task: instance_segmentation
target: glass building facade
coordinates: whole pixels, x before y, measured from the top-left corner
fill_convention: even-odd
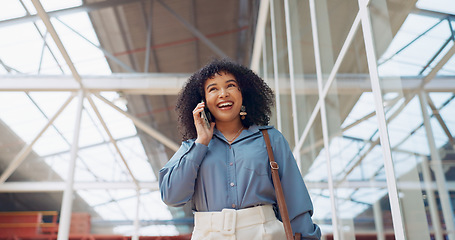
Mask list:
[[[324,238],[335,239],[361,239],[366,236],[388,239],[393,236],[397,239],[455,239],[454,224],[454,190],[452,182],[455,177],[454,166],[454,143],[453,139],[455,108],[453,87],[455,66],[452,15],[437,13],[422,8],[429,5],[422,0],[417,10],[412,1],[398,3],[384,0],[321,1],[271,0],[263,5],[258,20],[258,35],[263,34],[253,53],[252,66],[274,87],[276,94],[276,111],[274,123],[285,135],[289,141],[305,181],[310,190],[315,207],[314,220],[322,226]]]

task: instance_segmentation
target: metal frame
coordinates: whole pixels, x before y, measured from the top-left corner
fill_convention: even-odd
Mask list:
[[[444,239],[442,231],[442,229],[440,221],[439,211],[433,189],[431,187],[432,180],[431,176],[431,172],[427,157],[422,157],[421,168],[422,166],[422,173],[425,185],[425,189],[431,217],[431,221],[433,226],[435,240],[442,240]]]
[[[117,142],[109,130],[106,123],[105,122],[98,109],[90,96],[86,96],[97,117],[104,129],[108,136],[111,143],[114,147],[116,149],[117,153],[121,159],[125,166],[132,180],[136,186],[137,189],[141,189],[140,188],[138,181],[134,176],[126,160],[117,144]]]
[[[62,105],[57,111],[52,118],[49,119],[48,122],[43,128],[31,142],[29,145],[24,146],[24,147],[14,159],[13,159],[5,170],[0,177],[0,184],[3,184],[11,175],[17,168],[25,159],[32,150],[33,145],[37,142],[37,141],[44,133],[53,123],[55,120],[63,111],[69,104],[75,96],[75,94],[72,94]]]
[[[425,129],[430,149],[431,161],[436,165],[433,165],[433,169],[437,184],[438,188],[439,198],[441,203],[443,216],[446,227],[448,234],[448,240],[455,240],[455,226],[453,210],[454,210],[452,205],[447,187],[445,175],[441,162],[441,158],[438,150],[436,146],[433,132],[429,116],[426,105],[427,105],[426,95],[422,90],[419,94],[419,98],[423,119]]]
[[[267,18],[269,10],[270,5],[270,1],[268,0],[261,0],[260,4],[257,23],[256,25],[256,29],[252,54],[251,60],[250,67],[254,72],[258,72],[259,70],[259,63],[261,56],[262,47],[265,35],[265,31]]]
[[[61,72],[64,73],[64,71],[62,68],[55,55],[47,43],[46,38],[48,31],[46,31],[44,35],[41,32],[35,22],[33,22],[33,24],[36,30],[40,36],[43,40],[43,46],[42,50],[41,55],[38,72],[39,73],[40,71],[43,57],[45,48],[47,48],[52,57],[58,66]],[[24,0],[19,0],[20,3],[25,10],[27,15],[27,16],[31,16],[30,12],[29,11],[26,7],[23,1]]]
[[[372,88],[376,104],[376,114],[380,122],[379,131],[380,138],[373,142],[373,147],[381,142],[385,159],[390,201],[392,206],[394,226],[397,239],[405,239],[404,226],[398,197],[397,184],[402,188],[402,183],[398,184],[395,180],[391,151],[391,147],[388,141],[387,123],[394,119],[420,89],[426,89],[428,83],[433,80],[436,74],[453,54],[453,47],[448,52],[428,75],[412,90],[410,90],[404,103],[396,110],[392,116],[386,119],[384,110],[382,105],[383,101],[381,93],[381,88],[379,81],[377,70],[377,65],[371,30],[371,25],[369,17],[369,0],[359,0],[359,11],[337,59],[333,67],[326,85],[322,86],[320,83],[319,99],[300,138],[296,141],[296,145],[294,149],[294,155],[300,155],[300,151],[318,114],[321,110],[321,115],[323,130],[323,138],[324,148],[328,149],[328,135],[326,131],[327,125],[326,117],[324,118],[325,107],[323,102],[334,79],[339,67],[360,23],[362,24],[372,85]],[[317,27],[314,8],[314,2],[310,0],[310,10],[313,15],[311,19],[313,32],[313,41],[315,45],[315,55],[318,74],[321,75],[317,34],[315,30]],[[290,35],[288,34],[287,38],[288,42],[288,48],[291,82],[293,77],[292,62],[292,47],[289,47]],[[446,131],[451,143],[453,139],[450,132],[442,119],[438,118],[439,123]],[[370,113],[360,120],[344,129],[346,130],[375,115],[375,113]],[[287,34],[290,33],[289,24],[289,19],[286,19]],[[334,181],[329,179],[327,187],[331,190],[331,185]],[[253,54],[252,67],[256,64],[255,54]],[[337,187],[345,186],[345,180],[342,180]],[[264,44],[264,40],[258,38],[257,44]],[[320,185],[315,186],[311,183],[306,183],[311,187],[320,188]],[[285,1],[285,8],[289,11],[288,1]],[[393,105],[398,102],[399,97],[390,103]],[[272,34],[273,47],[276,47],[274,40],[275,35]],[[334,235],[335,239],[339,238],[336,229]],[[432,109],[436,112],[435,116],[438,116],[437,110],[433,105]],[[258,27],[263,25],[258,25],[257,33],[264,30]],[[294,84],[291,83],[291,94],[293,93]],[[328,161],[330,166],[330,155],[326,153]],[[273,6],[269,15],[273,18]],[[293,115],[296,116],[296,110],[293,109]],[[402,92],[407,92],[406,87],[404,87]],[[277,104],[277,111],[281,107]],[[332,220],[337,218],[332,215]],[[272,33],[274,24],[272,21]],[[393,151],[399,151],[395,147]],[[328,169],[330,177],[330,167]],[[334,229],[337,228],[335,222]],[[406,78],[401,80],[405,82]],[[295,106],[295,102],[293,102],[293,107]],[[365,156],[369,153],[366,151]],[[361,162],[361,158],[357,165]]]
[[[292,41],[292,35],[290,19],[289,0],[284,0],[285,20],[286,34],[287,46],[288,50],[289,72],[290,82],[291,94],[292,112],[294,136],[294,141],[298,143],[298,136],[299,132],[298,128],[297,109],[296,94],[295,87],[294,66],[293,52]],[[296,159],[300,162],[300,155],[296,155]],[[319,79],[318,81],[318,87],[319,85]]]
[[[165,95],[176,95],[190,75],[188,74],[150,73],[145,74],[143,73],[120,73],[107,76],[85,75],[80,75],[83,86],[86,90],[92,92],[113,91],[122,92],[126,94]],[[52,75],[12,74],[0,75],[0,92],[5,91],[25,91],[29,92],[38,91],[67,91],[76,92],[79,90],[79,86],[70,75]],[[340,95],[347,94],[360,94],[364,92],[371,92],[371,86],[369,76],[365,75],[358,76],[344,75],[337,75],[337,90]],[[455,82],[453,78],[441,76],[438,76],[424,86],[425,92],[449,92],[451,93],[455,91]],[[295,87],[296,93],[318,94],[316,75],[305,75],[305,85],[299,84]],[[415,78],[405,78],[401,80],[403,92],[408,93],[418,92],[420,89],[420,83],[424,77],[417,77]],[[274,83],[271,87],[276,93],[285,94],[291,92],[289,78],[278,77],[274,81],[279,85],[277,89]],[[395,77],[381,78],[382,83],[396,81]],[[385,89],[392,91],[399,90],[397,86],[389,85]],[[300,134],[299,142],[305,140]],[[319,111],[318,105],[315,109]]]
[[[45,34],[39,33],[43,40],[43,51],[47,47],[62,71],[61,67],[46,41],[46,34],[51,34],[72,73],[72,77],[60,76],[50,79],[35,79],[49,76],[1,76],[0,91],[72,91],[72,94],[35,138],[30,145],[24,147],[0,177],[0,192],[26,192],[65,191],[62,209],[62,236],[58,239],[65,239],[66,221],[70,196],[74,190],[87,189],[104,189],[133,188],[137,189],[137,209],[134,224],[136,229],[135,238],[139,229],[138,218],[140,199],[140,189],[158,190],[157,183],[143,183],[136,180],[116,143],[97,108],[90,95],[93,95],[129,118],[140,128],[175,152],[179,146],[154,129],[149,127],[138,119],[115,106],[115,105],[99,95],[99,91],[124,91],[131,94],[176,94],[188,76],[163,76],[172,81],[165,86],[157,86],[165,81],[155,75],[131,75],[100,77],[80,76],[74,66],[50,21],[49,18],[77,11],[87,11],[134,2],[154,4],[149,0],[112,0],[108,3],[102,2],[46,13],[38,0],[32,0],[39,14],[10,20],[0,21],[1,26],[36,20],[39,15],[47,27]],[[277,112],[280,117],[279,92],[291,92],[295,143],[294,155],[300,156],[301,149],[318,114],[321,113],[323,128],[323,142],[328,163],[329,183],[306,183],[311,188],[329,188],[333,200],[334,196],[334,189],[343,187],[358,188],[375,186],[388,187],[392,190],[390,198],[395,212],[393,217],[395,230],[404,229],[396,196],[396,188],[414,187],[418,189],[424,186],[394,182],[393,167],[390,150],[395,151],[397,146],[392,148],[387,140],[387,125],[394,117],[386,119],[382,104],[381,89],[377,72],[377,65],[374,48],[369,17],[368,0],[359,0],[360,11],[356,17],[325,85],[322,84],[322,79],[314,4],[314,0],[310,1],[312,17],[318,87],[302,89],[295,81],[290,24],[289,1],[285,0],[286,33],[287,33],[290,79],[279,79],[276,49],[276,39],[273,1],[261,1],[261,4],[252,59],[252,69],[258,68],[261,52],[265,59],[265,32],[267,13],[271,15],[272,43],[275,89],[277,93]],[[342,182],[334,186],[330,166],[329,140],[325,104],[325,99],[346,53],[360,24],[362,24],[369,63],[373,92],[375,97],[377,117],[380,123],[379,132],[381,136],[381,144],[385,153],[385,161],[388,183],[356,183],[344,181],[350,171],[346,173]],[[75,95],[79,91],[80,110],[78,110],[78,120],[82,111],[82,103],[86,97],[95,112],[110,140],[129,172],[133,182],[113,185],[109,183],[89,183],[85,184],[75,183],[71,171],[66,186],[62,183],[23,183],[5,182],[26,157],[35,143],[71,101]],[[426,103],[432,109],[435,116],[447,135],[451,144],[455,146],[453,137],[428,95],[428,91],[452,92],[455,87],[453,79],[435,79],[436,74],[455,53],[455,48],[453,45],[443,58],[424,79],[403,79],[404,83],[403,91],[409,91],[407,100],[411,100],[418,93],[425,121],[423,125],[427,128],[427,134],[431,134],[430,115],[424,115]],[[297,108],[295,94],[299,91],[317,91],[320,97],[301,136],[297,128]],[[455,189],[454,184],[438,177],[443,174],[440,160],[434,155],[437,150],[433,145],[432,150],[432,165],[437,176],[435,185],[426,175],[425,187],[429,193],[431,189],[437,189],[442,193]],[[201,33],[192,25],[178,15],[162,1],[158,1],[195,35],[209,46],[213,43],[200,37]],[[148,72],[151,45],[151,17],[147,34],[147,48],[145,72]],[[112,61],[116,58],[62,22],[71,30],[105,53]],[[71,151],[71,163],[76,162],[78,146],[73,143]],[[354,87],[355,83],[347,84],[347,91],[370,91],[371,87],[360,89]],[[217,46],[211,46],[212,50],[220,56],[226,56]],[[450,204],[442,203],[445,212],[452,212]],[[0,60],[0,64],[8,71],[18,71],[9,67]],[[135,71],[120,61],[120,66],[131,72]],[[450,239],[454,239],[455,230],[448,228]],[[398,239],[405,239],[404,233],[395,231]],[[357,122],[373,117],[374,113],[370,113]],[[79,132],[80,122],[76,120],[75,133]],[[332,212],[336,215],[336,205],[332,199]],[[126,84],[124,79],[133,77],[137,79]],[[338,229],[337,217],[334,215],[334,228]],[[444,219],[449,222],[453,217],[444,215]],[[338,231],[334,232],[335,240],[340,238]],[[370,143],[375,146],[380,143],[378,139]],[[291,83],[283,89],[283,82],[287,81]],[[439,232],[443,230],[435,224],[435,231]],[[340,84],[336,87],[341,89],[346,86]],[[278,129],[282,127],[278,117]],[[432,218],[437,219],[432,209]],[[421,80],[419,85],[415,84],[416,80]],[[76,134],[72,143],[77,142]],[[32,86],[28,80],[35,81]],[[345,130],[356,125],[351,124]],[[362,157],[355,166],[361,163]],[[426,165],[427,174],[430,169]],[[434,140],[428,139],[430,144]],[[54,85],[58,80],[58,86]]]
[[[119,28],[120,34],[121,32],[120,37],[125,48],[126,52],[130,52],[132,49],[131,44],[132,46],[132,41],[129,37],[129,34],[126,34],[126,30],[128,29],[127,24],[119,15],[120,15],[120,9],[123,5],[118,5],[120,6],[113,7],[113,11],[116,23]],[[129,53],[126,57],[128,58],[131,66],[133,70],[133,72],[138,72],[139,70],[139,65],[137,60],[138,60],[136,56]]]
[[[64,59],[66,63],[70,69],[72,74],[74,78],[79,84],[80,88],[83,89],[83,86],[81,82],[81,78],[74,65],[58,35],[50,20],[49,16],[44,9],[39,0],[32,0],[33,5],[36,9],[39,16],[45,25],[47,30],[51,35],[53,39]]]
[[[320,110],[322,102],[322,99],[325,99],[338,71],[350,45],[360,24],[360,17],[358,13],[355,19],[349,32],[337,58],[330,74],[322,92],[322,95],[319,95],[319,99],[313,111],[305,129],[299,140],[296,145],[293,151],[295,155],[303,145],[310,130],[316,118],[317,114]]]
[[[179,145],[175,143],[171,140],[169,139],[158,131],[156,130],[144,123],[139,119],[124,111],[97,93],[92,94],[104,102],[111,107],[119,112],[132,120],[136,126],[144,131],[161,143],[174,151],[176,151],[179,149]]]
[[[277,49],[276,32],[274,8],[274,0],[269,0],[270,2],[270,14],[271,26],[272,48],[273,67],[274,79],[274,86],[276,94],[275,101],[276,99],[276,106],[277,124],[277,128],[280,132],[282,130],[281,111],[281,106],[280,87],[278,73],[279,75],[278,66],[278,56]],[[264,71],[268,71],[265,68]],[[265,37],[264,40],[265,42]]]
[[[136,72],[136,71],[127,65],[108,51],[101,47],[101,46],[94,43],[70,26],[58,18],[54,18],[74,33],[86,41],[93,46],[102,51],[105,56],[116,63],[125,70],[132,73]]]
[[[376,60],[371,23],[370,21],[369,8],[368,9],[369,0],[359,0],[359,13],[361,17],[362,25],[369,71],[371,78],[373,91],[375,102],[376,115],[378,119],[379,132],[383,155],[387,181],[388,185],[389,201],[390,201],[394,230],[396,239],[401,240],[406,239],[404,229],[405,229],[403,215],[401,212],[400,204],[398,194],[396,179],[389,140],[385,115],[383,107],[383,100],[381,92],[381,87],[379,82],[378,67]]]
[[[153,7],[154,1],[150,2],[149,14],[149,18],[147,19],[146,11],[144,6],[143,10],[144,20],[146,24],[147,28],[146,47],[146,52],[144,64],[144,73],[145,73],[149,72],[150,58],[151,51],[154,60],[155,68],[155,72],[160,72],[160,68],[159,66],[157,54],[155,49],[152,50],[151,46],[154,45],[153,36],[152,31],[153,33],[153,20],[152,22],[153,16]]]
[[[435,116],[439,123],[449,140],[452,146],[452,148],[455,148],[455,140],[453,136],[441,116],[438,109],[436,107],[428,93],[425,93],[428,106],[431,108],[433,115],[434,116]]]
[[[324,150],[325,155],[329,189],[330,197],[331,209],[333,232],[334,240],[340,239],[340,231],[341,231],[339,223],[337,206],[336,201],[336,196],[332,171],[332,165],[329,146],[329,139],[327,115],[325,104],[326,95],[323,95],[323,81],[320,51],[319,44],[318,25],[316,17],[316,8],[314,0],[310,0],[309,4],[310,7],[312,30],[316,68],[319,93],[318,107],[320,107],[319,111],[321,115]],[[296,115],[296,111],[294,111],[294,115]]]
[[[140,2],[149,2],[154,0],[111,0],[109,1],[105,1],[87,4],[84,4],[80,6],[68,8],[61,9],[47,12],[48,16],[55,17],[82,12],[88,12],[102,9],[131,3]],[[16,25],[14,24],[19,24],[36,21],[40,19],[40,16],[37,14],[33,15],[30,15],[22,17],[14,18],[0,21],[0,27],[9,26]]]
[[[373,205],[373,211],[374,217],[375,227],[377,234],[377,240],[385,240],[385,236],[383,222],[382,209],[381,211],[380,201],[376,201]]]
[[[85,98],[85,94],[83,90],[80,90],[78,96],[79,100],[76,114],[76,119],[74,128],[74,132],[70,156],[70,163],[69,163],[65,189],[63,193],[62,205],[61,208],[59,221],[58,234],[57,240],[65,240],[69,239],[69,234],[71,219],[71,215],[73,202],[74,188],[73,189],[76,162],[78,149],[79,145],[79,139],[84,98]]]
[[[23,193],[46,192],[61,192],[65,190],[65,182],[6,182],[1,184],[0,185],[0,193]],[[102,190],[125,189],[135,189],[136,185],[132,182],[74,182],[73,190]],[[372,180],[370,181],[345,181],[337,186],[338,188],[343,189],[374,188],[383,189],[387,188],[387,181],[380,181]],[[401,189],[430,189],[434,191],[438,190],[438,186],[436,181],[430,180],[432,181],[419,183],[415,182],[403,181],[397,183],[397,186]],[[158,191],[159,189],[158,182],[139,182],[140,190]],[[305,181],[305,183],[309,189],[328,189],[329,187],[327,182],[319,182]],[[447,181],[446,186],[449,191],[455,191],[455,181]],[[433,162],[428,164],[432,167],[436,166]]]
[[[186,28],[196,37],[203,42],[215,53],[220,57],[225,58],[228,56],[217,46],[196,28],[194,26],[184,19],[170,7],[167,4],[160,0],[157,0],[160,4],[174,16],[179,22],[183,24],[185,28]]]
[[[134,222],[136,232],[133,235],[133,239],[138,239],[139,223],[138,216],[139,218],[140,193],[141,185],[136,179],[108,128],[86,88],[85,88],[81,78],[51,22],[49,16],[44,10],[39,0],[32,0],[33,4],[46,27],[48,33],[50,33],[72,74],[73,88],[72,92],[78,90],[79,101],[70,156],[70,162],[66,181],[63,189],[62,183],[53,183],[54,191],[57,184],[60,191],[63,190],[63,194],[58,237],[59,240],[68,239],[72,208],[74,191],[74,182],[75,166],[78,155],[78,145],[84,99],[87,99],[108,136],[118,155],[122,160],[135,186],[137,193],[136,218]],[[64,103],[53,117],[49,119],[47,124],[29,145],[25,146],[22,150],[9,165],[0,177],[0,188],[6,187],[10,192],[21,187],[15,183],[11,183],[5,184],[6,179],[14,172],[31,151],[34,144],[52,124],[59,115],[68,105],[75,96],[75,92],[73,92],[66,102]],[[115,109],[119,110],[132,119],[140,128],[142,127],[148,134],[152,133],[152,137],[156,138],[175,151],[178,149],[178,145],[173,142],[157,131],[147,126],[132,116],[124,112],[99,95],[94,95],[102,100]],[[105,54],[125,68],[125,65],[100,47],[93,43],[63,22],[61,23],[90,43],[104,52]],[[43,48],[48,45],[44,37],[40,32],[40,34],[44,41]],[[16,186],[12,189],[7,187]],[[41,182],[40,185],[46,185]],[[126,68],[127,70],[131,71],[131,69]],[[54,57],[58,65],[60,65]],[[8,67],[4,67],[9,71]]]
[[[0,193],[21,193],[46,192],[61,192],[65,190],[65,182],[7,182],[0,184]],[[136,184],[132,182],[74,182],[73,188],[75,191],[82,190],[101,190],[124,189],[133,189],[138,188]],[[143,189],[153,191],[158,191],[159,189],[158,182],[138,182],[140,189]]]

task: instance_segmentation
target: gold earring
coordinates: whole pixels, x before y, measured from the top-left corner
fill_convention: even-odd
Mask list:
[[[244,120],[246,115],[247,115],[246,109],[245,106],[242,105],[241,107],[240,114],[242,120]]]

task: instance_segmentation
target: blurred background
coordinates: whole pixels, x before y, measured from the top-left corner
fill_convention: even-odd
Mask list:
[[[314,203],[313,220],[321,226],[323,239],[450,239],[455,240],[454,208],[455,200],[455,57],[455,3],[448,0],[102,0],[1,0],[0,9],[0,239],[84,239],[189,239],[193,226],[193,216],[190,206],[168,208],[161,200],[157,182],[157,173],[178,148],[181,142],[174,109],[177,94],[189,75],[214,58],[229,58],[251,68],[266,80],[276,93],[276,102],[271,123],[286,136]]]

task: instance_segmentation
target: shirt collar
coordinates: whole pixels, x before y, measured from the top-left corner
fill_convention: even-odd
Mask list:
[[[234,143],[248,137],[257,133],[261,131],[259,130],[266,129],[270,129],[274,127],[272,126],[264,126],[252,125],[247,129],[242,131],[241,134],[232,142]],[[227,143],[228,143],[226,139],[222,133],[217,129],[215,127],[214,131],[214,135],[218,137],[221,140]]]

